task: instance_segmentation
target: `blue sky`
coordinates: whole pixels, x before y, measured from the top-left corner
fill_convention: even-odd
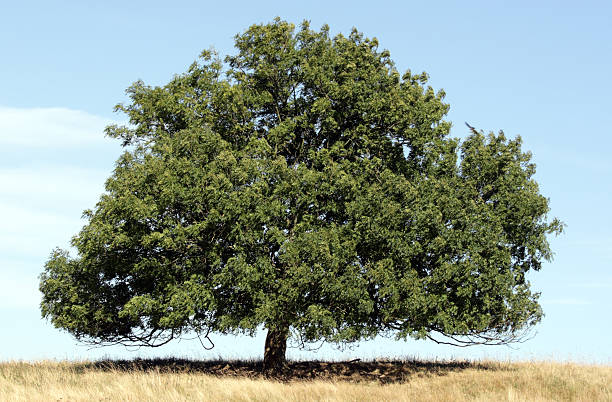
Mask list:
[[[104,125],[124,118],[112,112],[114,104],[126,100],[124,90],[139,78],[149,85],[162,85],[187,68],[202,50],[213,46],[222,54],[233,53],[233,36],[255,23],[269,22],[276,16],[298,24],[307,18],[315,29],[327,22],[333,33],[349,33],[353,25],[388,49],[399,70],[427,71],[434,89],[445,89],[451,108],[448,118],[454,124],[452,136],[466,136],[465,121],[486,131],[503,129],[508,136],[522,135],[525,149],[533,151],[541,192],[551,199],[552,214],[568,224],[564,235],[550,239],[556,258],[530,277],[533,288],[542,293],[541,300],[546,315],[532,340],[513,347],[455,349],[422,341],[396,342],[377,340],[344,352],[325,347],[316,354],[289,349],[290,358],[340,358],[391,356],[411,356],[442,359],[457,358],[542,359],[612,362],[612,284],[611,135],[612,7],[609,2],[519,1],[464,1],[408,2],[312,1],[299,3],[280,1],[189,2],[123,1],[90,2],[68,1],[25,1],[3,4],[0,19],[0,261],[0,359],[92,359],[104,356],[124,358],[177,355],[197,358],[262,356],[263,338],[213,336],[217,348],[207,353],[197,341],[184,340],[156,350],[130,350],[120,347],[89,350],[39,317],[38,276],[52,248],[65,246],[82,225],[81,211],[94,206],[121,150],[118,143],[103,136]]]

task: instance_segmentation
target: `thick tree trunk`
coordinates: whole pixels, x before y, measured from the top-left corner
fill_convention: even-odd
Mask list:
[[[288,336],[289,332],[288,328],[272,328],[268,330],[265,343],[263,368],[265,373],[272,375],[278,375],[282,374],[287,365],[285,356]]]

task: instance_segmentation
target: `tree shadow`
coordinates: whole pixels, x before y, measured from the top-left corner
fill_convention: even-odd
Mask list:
[[[409,382],[412,378],[435,376],[443,376],[450,373],[469,369],[484,370],[512,370],[506,365],[490,362],[450,361],[388,360],[375,360],[369,361],[354,360],[350,361],[327,362],[323,361],[289,361],[286,368],[279,374],[273,376],[273,380],[286,381],[315,380],[361,382],[396,383]],[[259,360],[195,360],[171,358],[163,359],[105,360],[79,364],[74,368],[80,371],[105,371],[207,374],[220,377],[271,378],[263,370],[263,362]]]

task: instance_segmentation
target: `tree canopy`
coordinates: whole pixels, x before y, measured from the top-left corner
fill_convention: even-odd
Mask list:
[[[128,89],[130,103],[115,107],[129,117],[129,126],[108,126],[106,134],[122,141],[125,148],[95,208],[83,212],[88,222],[71,241],[78,253],[73,258],[66,250],[55,249],[41,274],[42,315],[83,341],[156,346],[189,333],[253,333],[263,326],[268,330],[264,363],[272,365],[283,362],[288,336],[303,345],[320,340],[336,343],[352,342],[381,335],[432,339],[461,345],[506,343],[516,340],[542,317],[537,293],[532,292],[525,274],[552,257],[546,235],[561,232],[562,222],[547,219],[548,199],[540,194],[530,153],[521,150],[521,138],[507,139],[503,133],[486,135],[472,128],[464,141],[451,137],[444,94],[427,86],[427,74],[399,73],[386,50],[354,29],[349,36],[330,37],[327,25],[314,32],[306,21],[298,28],[277,18],[271,24],[255,25],[235,37],[236,54],[222,60],[214,51],[204,51],[197,63],[162,87],[149,87],[139,80]]]

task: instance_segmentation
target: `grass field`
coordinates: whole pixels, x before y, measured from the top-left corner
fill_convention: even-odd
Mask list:
[[[583,365],[571,363],[537,362],[513,363],[487,362],[432,362],[410,361],[343,362],[292,362],[283,379],[270,380],[261,376],[261,362],[202,362],[170,359],[158,360],[80,362],[0,362],[0,401],[156,401],[208,400],[269,401],[525,401],[612,401],[612,366]]]

